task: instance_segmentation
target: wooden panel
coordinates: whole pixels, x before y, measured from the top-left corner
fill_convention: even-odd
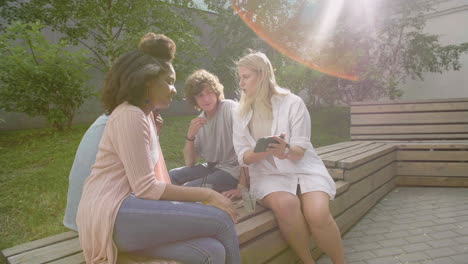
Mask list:
[[[356,105],[351,107],[350,112],[351,114],[362,113],[372,113],[395,112],[422,112],[443,111],[468,110],[468,101],[463,102],[445,102],[421,103],[391,104],[369,105]]]
[[[370,175],[364,179],[356,183],[351,185],[347,191],[340,196],[330,202],[330,210],[333,216],[336,216],[340,214],[344,211],[353,206],[353,204],[357,202],[390,180],[394,177],[394,167],[392,163],[384,168]]]
[[[368,146],[373,144],[373,142],[363,141],[356,141],[359,143],[354,145],[346,148],[338,149],[334,151],[319,155],[322,159],[327,159],[325,158],[329,157],[345,153]]]
[[[363,199],[356,203],[337,218],[335,220],[342,234],[349,230],[352,226],[358,222],[360,218],[366,214],[376,203],[395,187],[394,180],[391,180],[381,187],[370,194]]]
[[[344,170],[340,168],[331,168],[327,167],[327,169],[331,176],[335,181],[338,180],[343,180],[344,178]]]
[[[64,241],[44,247],[39,248],[16,255],[9,258],[9,262],[12,264],[27,263],[44,263],[59,259],[68,256],[81,252],[81,250],[78,238],[68,240]]]
[[[397,160],[400,161],[468,161],[468,150],[460,151],[456,150],[450,151],[444,151],[438,150],[434,151],[426,150],[399,150],[397,153]]]
[[[238,200],[238,201],[234,203],[236,207],[236,211],[237,211],[239,215],[238,220],[239,223],[246,220],[256,216],[268,210],[257,203],[256,206],[255,211],[253,212],[248,212],[244,209],[243,205],[242,200]]]
[[[56,235],[41,239],[26,243],[11,248],[5,249],[1,252],[6,258],[15,255],[28,251],[39,248],[43,247],[57,243],[61,241],[67,240],[78,237],[78,233],[74,231],[71,231],[67,232]]]
[[[400,104],[417,103],[421,104],[430,103],[437,103],[446,102],[444,103],[453,102],[468,102],[468,98],[449,98],[447,99],[439,99],[419,100],[403,100],[383,101],[372,101],[352,102],[351,104],[352,106],[363,105],[384,105],[393,104],[397,105]]]
[[[267,261],[266,264],[292,264],[294,263],[299,264],[303,263],[295,253],[289,248],[288,248],[282,252],[278,255],[273,258],[273,259]],[[311,254],[314,259],[314,260],[318,260],[322,253],[317,247],[313,246],[311,246]]]
[[[350,130],[352,135],[357,135],[361,134],[370,135],[383,134],[381,135],[396,134],[418,134],[433,133],[437,134],[446,133],[468,133],[468,124],[462,124],[450,125],[442,124],[438,125],[434,124],[435,125],[395,125],[373,126],[351,126]]]
[[[396,160],[396,152],[394,151],[378,158],[372,161],[362,165],[354,168],[350,170],[346,170],[344,176],[346,182],[348,182],[352,183],[357,181],[371,174],[380,169],[385,167]]]
[[[368,162],[379,157],[396,150],[395,146],[390,144],[386,144],[379,147],[365,152],[360,154],[357,154],[348,158],[344,159],[341,160],[337,162],[337,166],[347,169],[353,168],[360,165]]]
[[[348,148],[361,143],[362,142],[353,141],[349,141],[347,142],[343,142],[331,145],[325,146],[315,149],[317,154],[320,155],[339,150]]]
[[[357,125],[374,125],[397,124],[426,124],[449,123],[468,123],[468,112],[440,112],[436,113],[405,113],[397,114],[399,113],[379,114],[356,114],[351,116],[351,122],[352,126]]]
[[[244,243],[259,235],[268,231],[272,229],[277,226],[275,218],[272,211],[267,211],[261,214],[242,222],[235,225],[236,231],[238,235],[238,239],[240,244]]]
[[[358,145],[352,147],[347,150],[339,151],[327,154],[325,154],[322,158],[323,161],[326,166],[331,166],[338,167],[338,161],[360,154],[379,147],[385,145],[382,143],[367,143]]]
[[[414,176],[396,176],[396,184],[400,186],[420,186],[443,187],[468,187],[468,177],[444,177],[440,176],[436,177]]]
[[[241,263],[246,264],[260,264],[266,262],[277,254],[284,250],[287,246],[287,244],[282,237],[278,228],[271,231],[244,245],[241,245]]]
[[[455,140],[464,139],[468,139],[468,133],[466,134],[419,134],[397,135],[353,135],[350,137],[354,140],[376,140],[374,141],[383,140],[428,140],[432,139],[435,140],[442,140],[457,139]]]
[[[348,182],[342,181],[337,181],[336,183],[335,181],[336,189],[336,195],[334,196],[338,196],[345,192],[349,189],[350,184]]]
[[[55,261],[50,262],[47,264],[84,264],[85,262],[85,260],[83,255],[80,251],[80,253],[69,256]]]
[[[438,162],[397,162],[397,175],[420,176],[445,176],[447,177],[451,176],[456,177],[468,177],[468,163],[460,163]]]
[[[448,141],[442,142],[435,142],[433,141],[429,142],[425,141],[427,142],[399,142],[397,148],[398,146],[398,150],[413,149],[445,149],[464,150],[468,150],[468,141],[457,141],[451,142],[453,141],[447,142]]]

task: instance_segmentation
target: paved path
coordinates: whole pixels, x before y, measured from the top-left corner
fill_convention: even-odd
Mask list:
[[[343,237],[345,256],[348,264],[468,264],[468,188],[435,188],[413,187],[397,187],[385,197],[348,232]],[[327,264],[332,263],[327,256],[322,256],[316,264]]]

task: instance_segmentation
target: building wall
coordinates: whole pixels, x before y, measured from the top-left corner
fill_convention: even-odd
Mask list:
[[[461,71],[453,71],[445,72],[441,74],[437,73],[427,73],[423,75],[424,81],[408,79],[401,87],[404,92],[403,99],[427,99],[450,98],[458,98],[463,97],[468,98],[468,54],[464,54],[459,58],[462,65]],[[426,33],[439,35],[441,44],[445,45],[452,44],[459,44],[464,42],[468,42],[468,0],[451,0],[447,1],[443,1],[437,6],[435,11],[427,15]]]

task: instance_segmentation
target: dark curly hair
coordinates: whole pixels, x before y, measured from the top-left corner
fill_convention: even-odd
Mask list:
[[[199,94],[203,89],[205,84],[208,84],[209,86],[217,96],[218,100],[219,101],[224,99],[224,87],[220,82],[217,76],[203,69],[199,69],[192,73],[188,78],[185,83],[184,93],[186,99],[195,109],[200,110],[198,105],[194,97]]]
[[[138,49],[154,57],[171,62],[174,59],[176,50],[176,45],[173,40],[166,36],[162,34],[157,34],[150,32],[143,36],[138,45]]]
[[[101,92],[101,98],[106,114],[110,115],[117,106],[127,100],[131,104],[139,106],[144,102],[146,89],[145,86],[148,81],[156,79],[162,74],[169,71],[170,67],[172,66],[171,62],[174,58],[176,46],[173,40],[162,34],[157,34],[150,32],[143,36],[138,45],[139,50],[131,51],[117,59],[115,63],[109,71],[106,76],[105,84]]]
[[[126,101],[135,106],[140,106],[144,103],[146,87],[147,83],[158,78],[164,73],[168,72],[170,70],[171,64],[167,61],[160,60],[139,50],[135,50],[127,53],[119,58],[117,60],[107,74],[104,87],[101,93],[101,98],[106,114],[110,115],[117,106]]]

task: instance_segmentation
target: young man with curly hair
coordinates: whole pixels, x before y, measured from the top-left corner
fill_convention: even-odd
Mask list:
[[[205,70],[197,70],[189,76],[186,82],[184,91],[185,97],[194,108],[201,111],[200,115],[191,121],[186,136],[186,143],[183,151],[184,153],[185,167],[178,168],[174,169],[169,172],[170,177],[173,184],[191,186],[208,186],[230,198],[240,197],[240,192],[236,189],[239,182],[241,171],[233,145],[233,140],[232,111],[239,105],[235,101],[224,99],[223,85],[219,81],[218,77],[211,73]],[[206,163],[197,164],[202,157]],[[242,177],[241,184],[244,180],[244,177]]]

